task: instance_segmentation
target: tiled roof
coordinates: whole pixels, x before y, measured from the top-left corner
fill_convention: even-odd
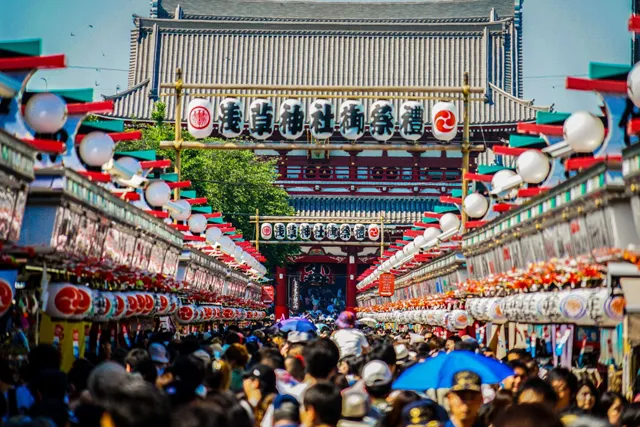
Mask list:
[[[514,41],[514,29],[510,22],[481,24],[473,31],[431,31],[429,25],[392,24],[393,32],[379,31],[370,29],[355,30],[356,25],[338,24],[289,25],[175,20],[137,18],[137,27],[132,33],[131,61],[129,79],[130,90],[108,98],[115,100],[115,117],[149,120],[161,83],[174,81],[177,66],[183,69],[183,80],[187,83],[233,83],[264,84],[410,86],[460,85],[464,71],[470,71],[471,85],[486,87],[490,104],[472,103],[471,118],[473,124],[501,124],[532,120],[539,108],[510,95],[517,90],[513,80],[521,78],[512,61],[513,52],[507,48]],[[175,113],[174,97],[166,97],[168,119],[173,120]],[[427,101],[427,108],[435,102]],[[343,100],[334,100],[337,106]],[[500,30],[489,30],[497,26]]]
[[[437,198],[412,197],[408,198],[383,197],[379,198],[363,197],[319,197],[310,196],[306,197],[292,197],[289,202],[296,210],[296,216],[308,216],[320,218],[367,218],[384,216],[386,223],[409,225],[422,220],[422,214],[426,211],[433,211],[438,202]]]
[[[434,21],[439,20],[461,21],[465,19],[481,17],[488,20],[492,7],[498,16],[509,17],[514,15],[514,0],[425,0],[403,1],[326,1],[257,0],[159,0],[156,17],[165,18],[174,18],[177,6],[182,7],[182,18],[187,19],[218,19],[222,17],[233,17],[242,18],[247,17],[265,19],[274,18],[280,20],[287,18],[321,20],[327,19],[344,20],[427,19]]]

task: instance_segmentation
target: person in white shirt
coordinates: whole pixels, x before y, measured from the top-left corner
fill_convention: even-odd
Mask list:
[[[354,313],[348,311],[344,311],[339,316],[335,323],[340,329],[333,334],[331,338],[338,347],[340,351],[340,356],[341,358],[352,355],[359,356],[366,353],[368,351],[369,345],[365,335],[359,330],[355,328],[356,317]]]

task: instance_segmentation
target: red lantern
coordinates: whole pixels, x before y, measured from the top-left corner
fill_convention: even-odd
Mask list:
[[[66,283],[62,284],[49,284],[47,291],[47,300],[45,303],[45,312],[52,317],[64,319],[73,317],[78,310],[81,298],[80,294],[74,285]]]

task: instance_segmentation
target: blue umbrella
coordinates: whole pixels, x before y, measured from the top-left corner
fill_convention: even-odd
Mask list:
[[[305,332],[316,331],[317,329],[313,323],[307,319],[299,317],[295,317],[279,321],[275,326],[279,329],[284,332],[292,332],[290,331]]]
[[[497,384],[513,374],[513,370],[509,366],[498,361],[469,351],[454,351],[448,354],[443,353],[415,365],[404,371],[393,384],[393,389],[425,391],[431,389],[450,388],[453,384],[453,378],[456,373],[462,371],[471,371],[479,375],[483,384]]]

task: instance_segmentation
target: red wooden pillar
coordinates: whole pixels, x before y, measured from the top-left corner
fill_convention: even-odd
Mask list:
[[[356,279],[357,275],[357,266],[356,262],[357,256],[357,247],[349,247],[347,252],[348,256],[347,272],[346,285],[346,293],[345,291],[346,301],[345,299],[346,310],[355,311],[356,305],[356,297],[357,291],[356,287],[357,281]]]
[[[280,320],[282,317],[287,318],[289,317],[288,299],[287,272],[287,268],[280,266],[276,266],[276,276],[275,299],[275,315],[276,321]]]

